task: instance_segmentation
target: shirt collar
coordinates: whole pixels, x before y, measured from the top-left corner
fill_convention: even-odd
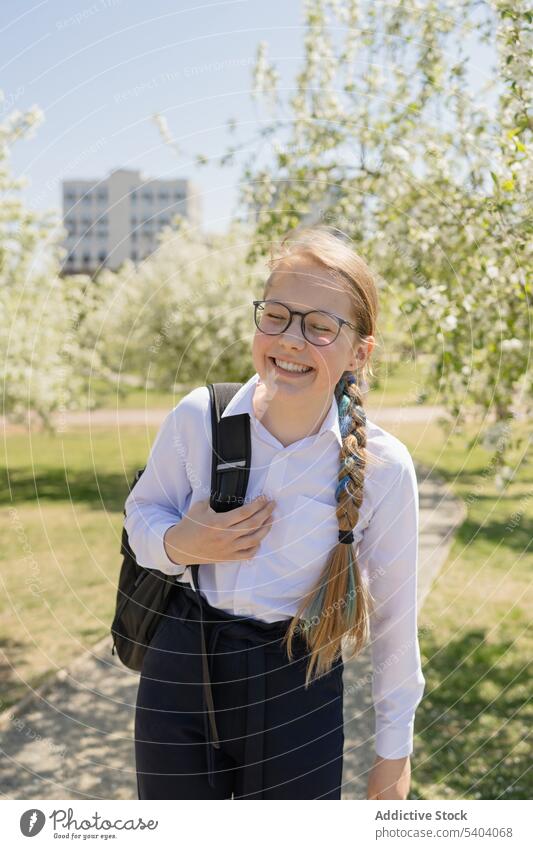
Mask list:
[[[260,379],[256,372],[237,392],[227,405],[221,417],[248,413],[251,419],[257,421],[253,408],[252,401],[256,385]],[[316,436],[318,436],[328,431],[332,432],[342,448],[342,439],[339,422],[337,401],[333,395],[330,408]]]

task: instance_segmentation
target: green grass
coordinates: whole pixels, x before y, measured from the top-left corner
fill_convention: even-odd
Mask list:
[[[129,392],[127,396],[122,397],[116,393],[112,394],[108,392],[101,394],[95,394],[99,402],[99,407],[112,410],[151,409],[165,409],[170,410],[177,404],[179,400],[186,392],[182,390],[176,393],[140,389],[136,389]]]
[[[441,446],[437,429],[410,425],[397,430],[397,436],[407,444],[415,459],[438,472],[467,504],[468,516],[456,534],[446,565],[440,573],[419,617],[421,651],[427,690],[416,714],[412,799],[464,798],[531,798],[532,789],[529,733],[533,720],[529,688],[533,639],[531,625],[532,591],[533,471],[531,464],[522,466],[506,490],[497,492],[487,468],[489,454],[477,446],[467,456],[457,435]]]
[[[0,633],[0,643],[4,656],[0,671],[2,687],[2,708],[10,705],[81,651],[106,634],[112,616],[120,557],[119,553],[124,501],[128,483],[138,462],[143,463],[157,429],[130,428],[123,431],[100,428],[91,433],[81,429],[56,436],[16,433],[5,439],[5,457],[0,490],[4,508],[0,514],[3,586]]]
[[[456,536],[448,559],[420,616],[420,642],[426,682],[426,694],[417,712],[412,798],[530,798],[532,789],[526,736],[533,719],[527,705],[526,660],[532,656],[531,613],[531,529],[533,525],[532,468],[525,465],[503,493],[497,492],[487,471],[490,455],[478,446],[465,455],[463,437],[445,438],[437,426],[405,424],[391,430],[407,444],[416,461],[436,471],[468,505],[468,516]],[[6,437],[2,487],[4,509],[0,514],[3,592],[0,613],[0,645],[4,652],[0,673],[3,696],[0,707],[7,707],[108,632],[114,608],[124,501],[133,471],[144,462],[158,428],[103,428],[81,429],[56,435],[13,433]],[[404,390],[389,392],[386,399],[405,397]]]

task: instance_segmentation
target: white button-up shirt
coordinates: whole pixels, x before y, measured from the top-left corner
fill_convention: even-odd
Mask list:
[[[253,617],[269,622],[292,618],[303,595],[315,584],[338,537],[335,494],[340,464],[341,437],[335,396],[319,431],[284,447],[256,418],[251,401],[259,378],[257,373],[242,386],[224,410],[223,417],[246,413],[250,415],[252,456],[246,501],[264,493],[276,500],[272,526],[251,560],[202,564],[199,570],[199,586],[208,603],[234,615]],[[376,717],[376,753],[385,758],[398,758],[412,753],[414,715],[424,689],[417,635],[417,610],[416,599],[419,515],[417,481],[413,461],[403,442],[367,420],[367,449],[379,462],[366,464],[363,500],[353,538],[362,575],[376,603],[370,622],[371,652],[373,668],[372,693]],[[125,527],[138,563],[191,582],[190,568],[173,562],[166,553],[162,540],[167,529],[180,520],[194,502],[210,498],[212,453],[210,398],[206,385],[189,392],[165,418],[155,439],[143,474],[125,501]]]

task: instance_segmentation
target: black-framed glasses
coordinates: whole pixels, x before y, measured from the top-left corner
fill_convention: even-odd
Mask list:
[[[254,300],[254,320],[257,327],[260,331],[269,335],[278,335],[284,332],[291,325],[294,314],[300,316],[301,327],[304,338],[313,345],[322,346],[328,345],[335,341],[339,334],[341,329],[344,324],[357,331],[356,326],[336,315],[322,310],[311,310],[304,312],[293,310],[283,303],[273,300]]]

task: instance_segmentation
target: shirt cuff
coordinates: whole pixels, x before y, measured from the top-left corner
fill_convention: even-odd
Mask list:
[[[157,569],[165,574],[172,575],[179,575],[183,573],[188,565],[174,563],[167,555],[164,544],[164,537],[167,530],[176,524],[179,518],[175,521],[171,522],[166,521],[158,524],[152,525],[150,529],[150,567]]]
[[[396,759],[408,756],[413,752],[413,735],[414,721],[407,726],[385,726],[376,728],[375,745],[376,754],[381,757],[387,759]]]

